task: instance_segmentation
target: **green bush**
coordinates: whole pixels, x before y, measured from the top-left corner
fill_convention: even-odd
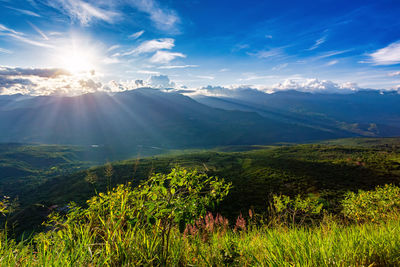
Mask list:
[[[137,262],[151,262],[161,264],[167,263],[170,257],[170,248],[171,232],[177,229],[184,230],[187,223],[191,223],[200,216],[205,214],[207,207],[221,200],[227,195],[231,184],[225,184],[223,179],[212,177],[192,171],[177,168],[172,170],[170,174],[155,174],[134,189],[129,185],[121,185],[106,194],[101,193],[88,201],[89,208],[83,209],[73,204],[69,205],[70,211],[65,217],[57,214],[51,215],[48,226],[54,230],[47,234],[37,235],[36,243],[51,247],[53,242],[72,244],[81,239],[86,239],[90,243],[96,244],[92,249],[102,251],[106,263],[120,264],[126,261],[128,254],[132,254],[132,243],[137,244],[135,251]]]
[[[351,192],[347,193],[343,201],[342,200],[343,213],[346,217],[357,222],[376,221],[381,221],[387,219],[398,217],[400,210],[400,188],[393,185],[377,186],[375,190],[367,191],[359,190],[358,193]]]
[[[313,219],[319,218],[323,209],[323,205],[318,198],[311,195],[304,198],[298,195],[294,198],[284,195],[279,196],[275,195],[273,197],[273,207],[274,209],[272,215],[280,222],[288,222],[293,224],[293,225],[297,223],[302,224],[307,221],[313,221]]]

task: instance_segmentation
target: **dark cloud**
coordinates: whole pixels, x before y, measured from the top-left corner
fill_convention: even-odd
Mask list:
[[[102,83],[98,82],[93,81],[95,80],[89,79],[87,80],[79,80],[79,83],[82,88],[90,89],[91,90],[96,91],[100,88],[102,87]]]
[[[28,79],[18,78],[12,78],[4,77],[0,76],[0,88],[9,88],[20,85],[23,86],[35,86],[35,85],[32,81]]]
[[[135,80],[135,85],[138,87],[143,87],[144,85],[144,81],[142,80]]]
[[[0,76],[35,76],[43,78],[58,78],[56,77],[71,75],[69,72],[63,69],[57,68],[23,68],[1,67],[0,65]]]
[[[166,75],[158,75],[154,76],[151,76],[148,83],[149,83],[149,85],[155,88],[171,88],[175,87],[175,83],[171,82],[168,76]]]

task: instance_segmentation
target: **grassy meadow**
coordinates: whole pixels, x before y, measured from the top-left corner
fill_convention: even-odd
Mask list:
[[[118,162],[51,179],[38,187],[21,203],[45,203],[47,219],[40,219],[34,209],[15,205],[15,200],[5,197],[0,203],[0,211],[5,222],[0,233],[0,266],[398,266],[400,262],[400,223],[399,152],[400,142],[396,139],[346,139],[322,144],[242,147],[166,155]]]

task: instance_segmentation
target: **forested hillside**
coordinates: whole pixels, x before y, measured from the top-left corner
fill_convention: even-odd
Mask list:
[[[179,166],[200,171],[210,175],[222,177],[233,184],[230,194],[216,209],[224,215],[231,218],[252,208],[258,212],[265,212],[267,203],[271,198],[272,194],[285,194],[292,196],[300,194],[305,196],[311,194],[321,199],[329,210],[335,211],[345,192],[352,191],[373,189],[377,185],[382,185],[390,183],[398,184],[400,180],[400,139],[396,138],[376,139],[366,139],[348,139],[329,141],[317,144],[268,146],[225,147],[214,150],[199,152],[192,151],[182,154],[163,155],[117,162],[108,165],[57,177],[33,189],[26,194],[18,196],[22,209],[15,214],[13,220],[24,230],[24,223],[20,221],[27,216],[27,208],[30,216],[34,216],[35,212],[33,206],[39,203],[49,207],[56,205],[64,208],[71,200],[85,206],[86,200],[97,192],[103,191],[118,184],[130,182],[135,186],[154,172],[168,173],[174,166]],[[112,169],[111,176],[107,175],[108,169]],[[40,217],[36,221],[40,221]]]

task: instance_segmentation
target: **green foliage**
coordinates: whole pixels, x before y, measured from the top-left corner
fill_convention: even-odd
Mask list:
[[[3,197],[5,198],[1,201],[0,202],[0,214],[3,215],[7,214],[9,211],[9,204],[8,197]]]
[[[357,222],[374,221],[381,221],[390,218],[398,218],[400,211],[400,188],[391,184],[383,186],[378,186],[374,191],[367,191],[359,190],[358,193],[351,192],[347,193],[342,203],[343,209],[343,214],[348,218]]]
[[[197,218],[205,213],[207,208],[216,201],[220,201],[227,195],[231,184],[226,184],[223,179],[212,177],[192,171],[176,168],[168,174],[155,174],[135,188],[121,185],[106,194],[101,193],[89,200],[87,209],[80,208],[73,204],[69,207],[70,211],[65,217],[55,214],[51,216],[48,226],[55,229],[51,233],[38,235],[36,242],[41,243],[61,236],[64,243],[66,238],[72,243],[79,239],[83,231],[92,235],[91,240],[105,249],[106,256],[110,258],[110,262],[123,262],[126,257],[126,251],[130,251],[129,244],[121,245],[119,241],[124,240],[126,235],[131,235],[131,239],[142,238],[149,242],[144,244],[146,254],[141,257],[147,261],[152,261],[165,264],[170,258],[170,249],[171,231],[178,228],[185,229],[186,223],[192,222]]]
[[[247,214],[248,210],[252,209],[257,213],[265,212],[265,202],[272,202],[272,194],[292,196],[314,194],[325,200],[324,207],[328,212],[341,213],[341,201],[347,191],[370,190],[377,186],[389,183],[400,184],[400,138],[382,139],[358,139],[339,140],[328,144],[320,144],[269,146],[228,147],[228,151],[238,150],[241,152],[223,152],[210,150],[199,152],[188,151],[187,153],[135,159],[126,161],[116,162],[90,169],[91,173],[96,174],[98,179],[94,185],[98,192],[105,192],[116,185],[131,182],[133,187],[138,186],[142,180],[147,179],[152,172],[161,173],[168,173],[172,167],[178,165],[188,169],[197,169],[211,176],[225,177],[233,186],[228,196],[216,207],[216,211],[233,222],[240,213]],[[37,210],[36,206],[32,208],[33,204],[43,204],[45,208],[55,205],[62,207],[73,201],[82,206],[86,206],[86,200],[96,194],[93,186],[85,181],[87,171],[81,171],[55,178],[48,178],[48,181],[32,190],[20,195],[20,199],[22,211],[11,216],[10,222],[16,223],[16,233],[32,229],[41,230],[34,226],[41,224],[47,215],[46,210]],[[24,181],[17,178],[20,186],[14,186],[23,192]],[[109,167],[112,166],[112,180],[107,177]],[[251,151],[241,151],[246,149],[254,149]]]
[[[298,195],[294,198],[290,198],[289,196],[283,195],[278,196],[274,194],[273,199],[273,205],[276,213],[272,215],[278,215],[278,220],[282,220],[286,222],[290,222],[294,225],[296,222],[302,224],[307,220],[311,220],[317,217],[321,214],[323,207],[323,203],[320,202],[319,199],[313,196],[309,196],[304,198]],[[300,218],[300,221],[296,220],[296,219]]]
[[[107,240],[98,240],[95,233],[91,232],[93,228],[83,224],[77,225],[68,231],[53,231],[37,236],[34,242],[16,242],[0,232],[0,266],[7,266],[228,266],[370,266],[398,266],[400,261],[400,222],[396,220],[390,220],[381,224],[370,223],[351,225],[343,225],[331,220],[327,220],[322,224],[313,228],[295,227],[290,228],[282,227],[271,228],[263,227],[246,231],[235,232],[231,230],[225,232],[215,231],[206,242],[199,235],[187,239],[175,229],[171,232],[170,243],[171,248],[169,260],[165,263],[161,263],[155,256],[160,243],[154,242],[151,235],[142,235],[143,231],[138,230],[135,234],[128,226],[123,232],[111,232]]]
[[[18,242],[8,237],[6,231],[0,231],[0,266],[11,266],[183,266],[224,266],[229,265],[248,266],[397,266],[400,261],[400,217],[384,217],[379,224],[368,222],[360,224],[344,224],[337,218],[326,214],[319,224],[307,225],[299,224],[307,218],[321,215],[322,205],[315,197],[310,196],[303,198],[298,195],[294,198],[283,195],[273,197],[275,211],[281,215],[296,219],[291,228],[281,224],[259,225],[254,224],[250,227],[241,227],[241,231],[237,231],[237,224],[248,225],[254,217],[253,212],[249,213],[250,221],[239,215],[235,228],[228,228],[226,219],[218,215],[214,217],[210,213],[203,217],[208,206],[226,196],[231,186],[221,179],[178,168],[173,170],[168,174],[155,174],[138,186],[121,185],[106,194],[101,193],[87,201],[89,208],[81,208],[74,204],[68,206],[69,212],[64,216],[55,213],[50,216],[47,232],[37,234],[32,240]],[[363,194],[379,195],[382,200],[383,195],[398,196],[399,188],[389,185]],[[183,234],[180,230],[182,222],[189,223],[187,229]]]

